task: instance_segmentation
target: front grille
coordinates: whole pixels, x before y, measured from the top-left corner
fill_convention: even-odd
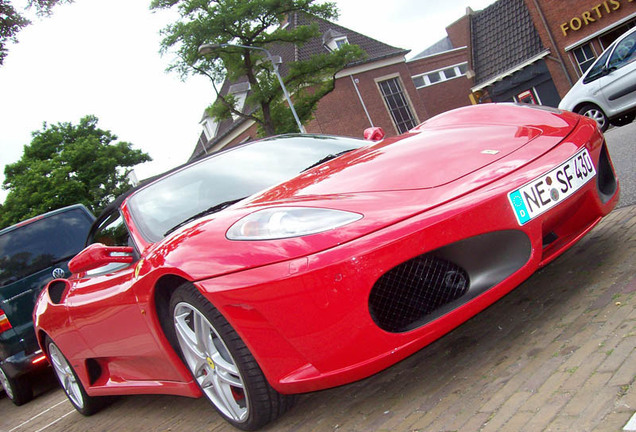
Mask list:
[[[449,261],[429,254],[425,254],[410,260],[395,267],[382,276],[375,284],[370,294],[369,305],[371,315],[378,326],[383,329],[390,332],[403,332],[413,328],[430,314],[445,305],[461,297],[467,293],[470,284],[468,273],[461,267]]]

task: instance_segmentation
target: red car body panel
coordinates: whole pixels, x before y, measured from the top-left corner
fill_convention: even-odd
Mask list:
[[[52,301],[51,286],[41,294],[34,315],[38,335],[52,338],[72,364],[90,395],[164,393],[199,397],[202,393],[164,335],[155,303],[155,287],[172,277],[190,281],[222,313],[248,346],[272,386],[281,393],[298,393],[331,387],[358,380],[384,369],[434,341],[496,301],[580,239],[611,211],[618,199],[618,184],[607,198],[599,192],[599,180],[590,181],[555,207],[520,226],[507,195],[574,156],[582,148],[586,148],[598,172],[605,142],[594,121],[570,114],[513,106],[488,105],[454,111],[432,119],[405,135],[358,149],[305,172],[282,185],[275,186],[219,213],[194,221],[155,244],[143,239],[125,202],[120,207],[141,258],[124,270],[99,276],[76,275],[68,281],[51,282],[64,285],[60,298]],[[454,245],[453,254],[471,253],[468,240],[492,234],[514,237],[526,250],[519,264],[477,296],[417,328],[396,332],[381,329],[370,312],[369,299],[373,287],[384,274],[413,258]],[[361,220],[328,232],[301,237],[266,241],[230,241],[225,233],[235,221],[259,209],[278,206],[306,206],[344,210],[365,215]],[[90,377],[90,362],[97,362],[102,372],[99,377]]]

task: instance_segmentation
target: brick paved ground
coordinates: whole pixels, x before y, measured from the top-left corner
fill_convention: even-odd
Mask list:
[[[633,387],[636,371],[636,207],[628,207],[614,212],[574,248],[531,278],[511,294],[442,339],[387,371],[359,383],[302,398],[295,409],[269,430],[360,431],[620,431],[636,410],[636,392]]]
[[[361,432],[508,431],[620,431],[636,411],[636,273],[636,206],[616,210],[576,246],[496,304],[440,340],[386,371],[360,382],[334,389],[300,396],[294,409],[264,431],[357,431]],[[94,416],[85,418],[75,412],[59,390],[50,390],[25,407],[15,408],[4,398],[0,400],[0,431],[141,431],[179,431],[204,430],[218,432],[235,431],[215,415],[204,399],[195,400],[168,396],[134,396],[120,398],[111,406]],[[33,419],[36,414],[49,408],[47,412]]]

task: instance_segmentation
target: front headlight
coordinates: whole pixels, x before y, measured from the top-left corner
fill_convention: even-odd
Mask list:
[[[326,231],[343,226],[361,219],[361,214],[338,210],[318,208],[290,207],[281,207],[262,210],[251,214],[241,219],[231,226],[226,235],[229,240],[268,240],[288,238],[308,235]]]

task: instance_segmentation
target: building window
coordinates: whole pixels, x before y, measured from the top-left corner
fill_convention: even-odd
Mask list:
[[[214,138],[216,134],[218,126],[218,123],[213,120],[213,119],[206,115],[200,123],[203,129],[203,133],[205,137],[206,141],[208,141]]]
[[[467,63],[463,63],[461,64],[434,71],[428,72],[424,74],[417,75],[412,77],[415,87],[419,89],[425,87],[439,83],[463,76],[467,73],[468,67]]]
[[[323,35],[322,40],[323,38],[323,44],[327,50],[331,51],[335,51],[339,49],[344,45],[348,44],[348,40],[346,35],[337,31],[333,29],[328,29]]]
[[[516,103],[532,104],[537,105],[542,104],[534,88],[527,90],[516,95],[514,99]]]
[[[590,42],[573,50],[574,55],[579,67],[582,74],[586,72],[589,67],[593,64],[596,58],[594,51]]]
[[[440,72],[436,72],[429,74],[426,76],[431,84],[434,84],[440,82],[442,79]]]
[[[413,76],[412,79],[415,86],[417,88],[425,87],[426,85],[425,81],[423,76]]]
[[[611,44],[613,42],[630,29],[636,26],[636,21],[633,21],[619,27],[615,28],[611,31],[600,36],[598,40],[601,46],[602,50],[607,49]]]
[[[443,73],[446,79],[451,79],[456,77],[459,75],[459,71],[456,71],[455,68],[448,68],[443,71]]]
[[[402,89],[398,78],[392,78],[390,79],[378,82],[380,90],[396,127],[398,133],[404,133],[416,126],[416,121],[405,95]]]
[[[336,39],[335,42],[337,49],[341,48],[344,45],[348,44],[348,40],[345,36],[344,38]]]
[[[228,94],[233,95],[235,99],[235,104],[234,108],[239,112],[243,112],[245,107],[245,103],[248,93],[251,89],[250,82],[242,82],[240,83],[231,85],[228,91]],[[232,113],[232,117],[235,122],[239,118],[239,114]]]

